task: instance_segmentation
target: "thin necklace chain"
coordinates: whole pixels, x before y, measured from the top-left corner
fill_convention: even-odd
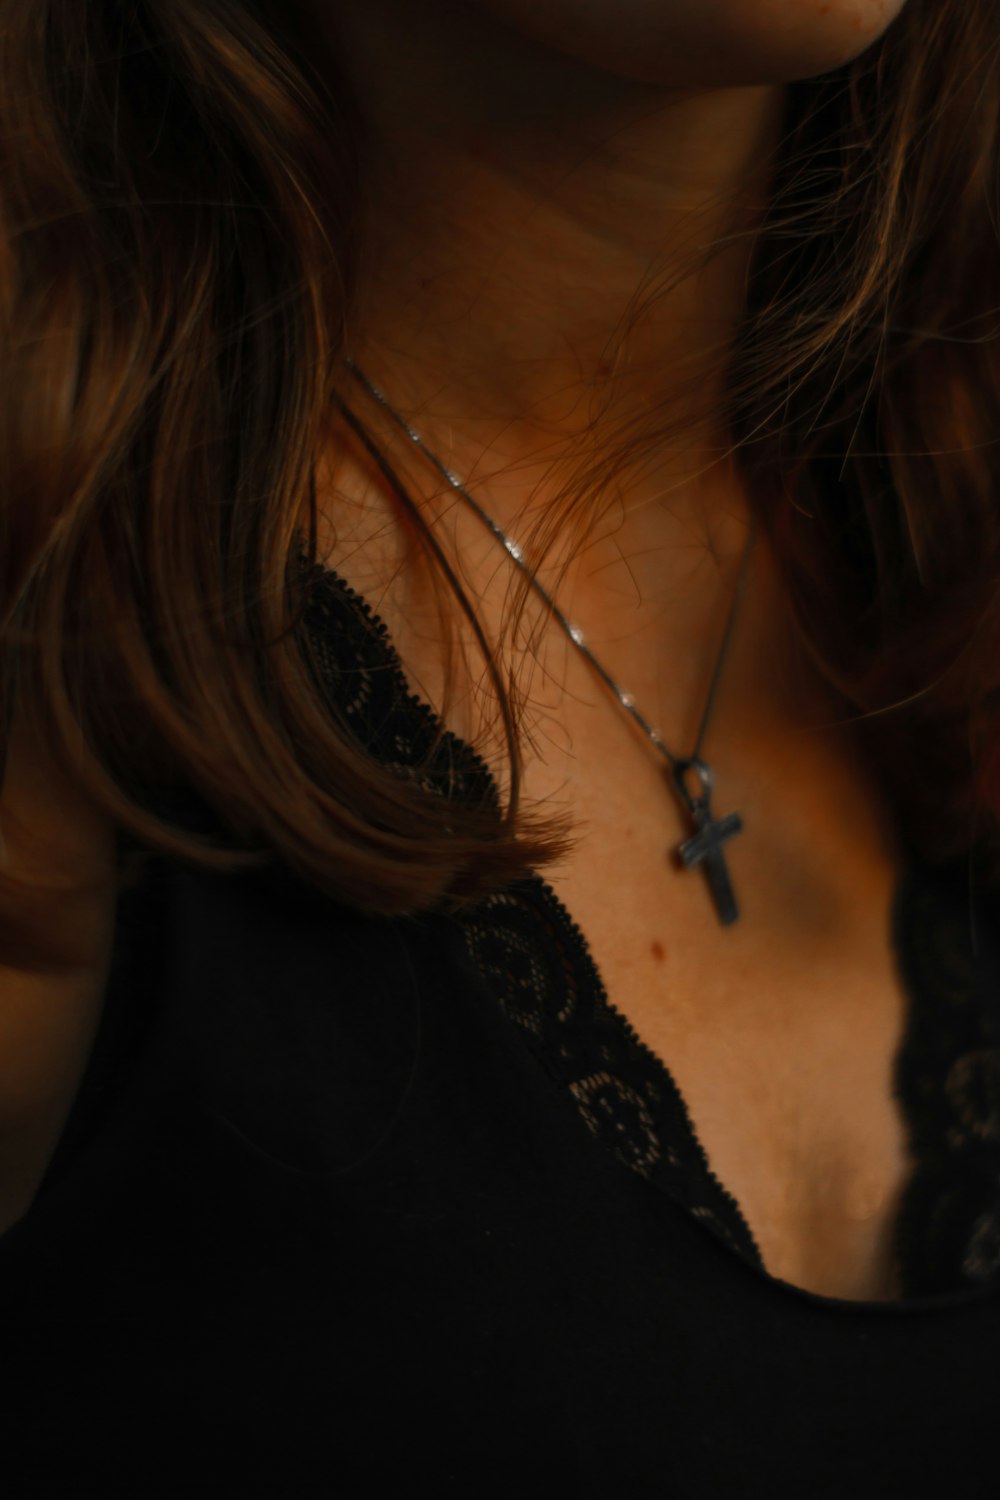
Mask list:
[[[428,447],[420,436],[391,405],[381,390],[371,382],[350,357],[345,356],[345,362],[357,378],[454,489],[461,495],[500,542],[540,596],[564,631],[667,761],[675,775],[700,762],[700,752],[730,640],[737,609],[745,587],[748,563],[756,534],[756,519],[751,519],[750,532],[707,697],[695,747],[690,756],[682,758],[672,754],[660,736],[635,705],[633,695],[621,687],[589,649],[583,632],[569,621],[524,562],[521,547],[509,538],[469,493],[458,478]],[[683,782],[678,781],[679,789],[684,792]]]

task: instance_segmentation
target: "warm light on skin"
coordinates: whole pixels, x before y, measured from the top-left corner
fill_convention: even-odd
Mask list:
[[[598,401],[607,403],[607,423],[684,408],[683,441],[657,449],[656,466],[619,482],[615,499],[627,514],[612,536],[595,541],[559,593],[619,679],[627,666],[631,684],[655,716],[659,666],[650,653],[672,662],[671,691],[693,702],[715,655],[720,615],[746,539],[746,508],[717,424],[718,391],[701,375],[707,361],[728,348],[742,309],[751,240],[745,235],[691,275],[690,260],[736,223],[750,224],[769,194],[771,164],[782,135],[786,85],[841,65],[872,45],[903,8],[904,0],[605,0],[470,0],[466,3],[398,0],[307,0],[330,30],[371,126],[374,144],[364,163],[365,210],[359,299],[351,323],[351,352],[450,467],[467,480],[499,523],[511,532],[528,503],[545,507],[562,454],[576,459]],[[499,599],[509,580],[496,563],[496,543],[455,505],[445,521],[465,578],[489,613],[494,576]],[[734,673],[762,701],[756,672]],[[656,291],[625,337],[636,302]],[[690,663],[691,681],[678,682],[677,661]],[[670,704],[661,700],[659,722],[670,724]],[[740,630],[749,651],[749,605]]]
[[[738,245],[653,304],[622,352],[608,348],[654,268],[659,286],[693,251],[731,228],[739,207],[763,203],[769,187],[768,155],[780,139],[785,84],[827,72],[857,57],[886,30],[906,0],[464,0],[354,0],[344,5],[308,0],[331,27],[379,143],[366,162],[369,223],[363,264],[366,292],[354,329],[359,344],[384,345],[381,361],[392,372],[394,394],[430,413],[462,473],[487,449],[508,460],[524,461],[545,441],[586,427],[585,393],[612,375],[619,411],[659,408],[693,384],[700,345],[724,340],[740,311],[749,245]]]

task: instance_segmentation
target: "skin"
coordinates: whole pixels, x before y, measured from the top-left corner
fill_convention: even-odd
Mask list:
[[[520,539],[550,503],[583,443],[599,458],[625,423],[666,411],[683,416],[679,437],[663,445],[655,462],[618,475],[603,531],[599,526],[554,590],[614,678],[628,688],[671,748],[693,745],[747,533],[750,505],[720,428],[718,391],[701,372],[727,349],[740,313],[755,221],[770,187],[789,85],[849,62],[873,44],[902,11],[904,0],[310,0],[341,56],[373,129],[366,163],[362,281],[348,351],[511,536]],[[756,547],[703,752],[718,777],[717,814],[739,809],[754,837],[736,840],[728,857],[744,919],[721,934],[701,881],[678,878],[663,852],[687,832],[662,786],[662,763],[554,627],[530,642],[531,737],[522,788],[526,801],[569,808],[583,837],[566,863],[544,874],[584,932],[612,1001],[672,1067],[702,1142],[761,1243],[766,1266],[798,1285],[836,1297],[892,1296],[886,1240],[907,1164],[890,1072],[907,1006],[887,939],[898,852],[879,792],[792,649],[776,561],[761,540]],[[361,452],[338,439],[320,485],[320,551],[370,598],[388,623],[412,681],[436,707],[441,702],[433,606],[409,582],[392,507]],[[513,571],[502,550],[347,377],[342,388],[369,421],[446,545],[485,625],[496,636]],[[473,692],[446,717],[467,738],[479,728]],[[693,272],[699,246],[736,229],[749,231]],[[530,653],[506,642],[505,659],[521,672]]]
[[[506,532],[523,542],[585,451],[598,460],[627,425],[680,413],[679,435],[615,478],[605,512],[566,572],[563,546],[537,572],[616,681],[627,687],[671,747],[693,747],[750,526],[749,502],[718,414],[719,390],[702,372],[730,346],[742,305],[755,224],[769,195],[790,83],[838,68],[872,46],[903,10],[905,0],[594,0],[351,0],[304,0],[352,83],[368,123],[358,298],[348,333],[348,351]],[[850,752],[824,713],[824,695],[796,654],[774,558],[758,538],[704,746],[748,812],[766,822],[778,773],[741,785],[755,759],[770,768],[788,752],[809,773],[810,827],[834,758]],[[411,581],[391,504],[371,464],[338,435],[320,475],[321,547],[381,609],[420,688],[440,707],[443,678],[433,598]],[[388,452],[410,463],[407,475],[492,636],[498,637],[514,570],[496,541],[345,373],[343,387]],[[583,774],[574,750],[619,712],[561,632],[551,627],[528,644],[505,643],[514,670],[530,669],[538,753],[556,778]],[[469,689],[450,717],[456,732],[475,737],[482,726]],[[699,250],[727,233],[736,237],[696,269]],[[739,745],[738,767],[725,765],[726,746]]]
[[[503,0],[353,0],[308,0],[360,95],[375,143],[367,159],[361,289],[348,344],[355,359],[510,535],[524,538],[582,451],[601,457],[622,425],[661,412],[682,412],[684,433],[616,482],[607,515],[558,587],[558,597],[618,681],[624,678],[672,743],[695,727],[747,536],[748,506],[717,415],[719,389],[701,374],[709,357],[728,347],[739,315],[755,220],[769,192],[773,150],[780,144],[787,83],[835,69],[872,45],[902,10],[904,0]],[[497,545],[458,503],[435,508],[433,476],[425,465],[417,484],[487,618],[498,622],[511,570],[498,566]],[[783,657],[772,650],[779,602],[757,629],[750,600],[741,616],[742,663],[721,687],[736,714],[743,681],[759,706],[788,698]],[[342,500],[367,494],[372,474],[343,463],[331,480]],[[739,227],[748,232],[692,272],[699,247]],[[542,674],[561,671],[564,648],[550,639]],[[773,682],[762,697],[760,653],[774,659]],[[564,553],[557,550],[539,580],[553,586]],[[399,454],[399,435],[376,419],[373,429]],[[765,560],[754,564],[754,590],[764,590]]]

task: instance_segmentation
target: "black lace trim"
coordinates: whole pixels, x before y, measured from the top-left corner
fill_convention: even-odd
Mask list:
[[[906,1118],[913,1164],[894,1233],[903,1298],[927,1297],[1000,1283],[1000,1045],[991,1018],[997,997],[983,995],[983,969],[972,953],[968,910],[947,880],[911,867],[897,895],[894,937],[911,1001],[909,1021],[896,1062],[895,1090]],[[535,875],[454,917],[474,963],[503,1012],[519,1029],[539,1063],[573,1101],[586,1128],[624,1164],[681,1205],[729,1248],[763,1271],[762,1255],[738,1202],[713,1173],[679,1089],[667,1066],[610,1000],[584,936],[551,887]],[[374,756],[406,777],[419,773],[420,784],[441,795],[500,805],[497,785],[484,759],[444,727],[429,706],[412,693],[385,624],[337,573],[317,563],[310,578],[310,601],[305,620],[333,710]]]
[[[763,1270],[760,1249],[735,1198],[717,1178],[694,1131],[687,1106],[668,1068],[611,1002],[583,934],[551,887],[538,876],[492,896],[459,917],[471,956],[507,1016],[524,1030],[533,1053],[573,1099],[588,1129],[628,1167],[661,1188],[733,1248]]]
[[[337,721],[380,763],[428,792],[500,812],[499,791],[487,764],[474,749],[443,726],[434,711],[411,690],[384,622],[373,612],[369,604],[336,573],[317,563],[305,579],[308,601],[303,618],[316,682]]]
[[[986,1285],[1000,1281],[1000,1048],[995,995],[985,991],[999,980],[996,964],[976,955],[968,902],[938,880],[926,876],[913,890],[900,915],[899,951],[912,1001],[910,1021],[896,1059],[895,1091],[908,1125],[911,1155],[917,1164],[896,1224],[896,1242],[903,1282],[912,1295],[934,1296],[964,1285]]]

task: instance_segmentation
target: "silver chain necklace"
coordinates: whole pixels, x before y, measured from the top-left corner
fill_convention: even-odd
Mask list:
[[[714,700],[737,609],[745,587],[748,561],[756,536],[756,521],[752,518],[748,540],[706,702],[695,748],[688,757],[675,757],[635,705],[632,695],[620,687],[588,648],[582,630],[570,623],[524,562],[521,548],[492,520],[451,471],[436,456],[349,356],[344,358],[349,369],[504,546],[511,558],[526,576],[566,634],[667,761],[669,770],[667,780],[691,818],[694,832],[673,851],[685,869],[701,865],[706,872],[720,923],[725,926],[737,922],[739,915],[721,845],[743,829],[742,815],[734,813],[715,819],[709,807],[715,775],[699,754]],[[700,794],[691,794],[683,779],[690,770],[702,784]]]

